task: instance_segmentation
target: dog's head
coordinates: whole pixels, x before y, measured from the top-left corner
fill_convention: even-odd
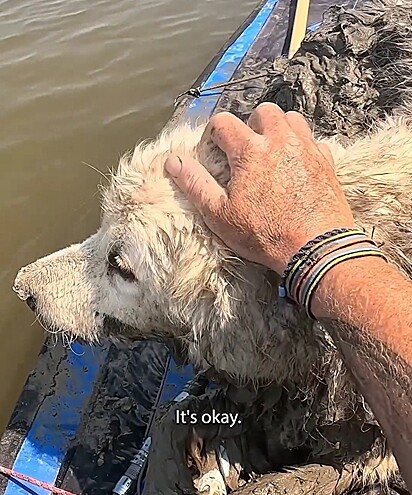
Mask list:
[[[164,169],[164,162],[170,154],[191,156],[202,162],[220,184],[226,184],[231,176],[225,155],[210,144],[201,140],[202,129],[183,127],[160,136],[156,141],[138,146],[132,156],[124,157],[104,194],[102,223],[98,232],[80,244],[74,245],[39,260],[21,269],[15,280],[14,289],[22,300],[26,301],[47,329],[66,332],[89,341],[96,341],[109,335],[161,340],[179,338],[195,364],[205,367],[207,363],[235,375],[258,377],[268,365],[265,360],[274,363],[273,349],[282,353],[284,343],[295,339],[277,306],[273,285],[268,278],[268,269],[237,259],[205,226],[200,216],[176,187]],[[255,362],[258,369],[254,369],[250,362]]]
[[[199,294],[214,284],[209,278],[219,263],[221,256],[218,244],[204,234],[192,208],[177,191],[163,169],[165,160],[171,152],[196,156],[201,132],[184,127],[170,135],[163,135],[155,142],[139,145],[132,156],[124,156],[104,193],[102,222],[99,231],[83,242],[43,258],[20,270],[15,281],[14,290],[35,312],[46,327],[56,330],[64,330],[89,340],[99,338],[108,324],[137,337],[166,336],[173,316],[170,312],[170,296],[187,300],[195,291]],[[225,164],[220,163],[221,170],[225,170]]]

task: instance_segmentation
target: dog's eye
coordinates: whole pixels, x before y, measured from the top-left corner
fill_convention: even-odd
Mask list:
[[[124,262],[117,252],[111,252],[108,256],[109,269],[115,271],[119,275],[125,280],[130,281],[135,281],[136,279],[133,273],[127,265]]]

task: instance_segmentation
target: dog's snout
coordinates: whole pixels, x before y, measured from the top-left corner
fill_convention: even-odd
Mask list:
[[[13,289],[21,300],[25,302],[33,312],[36,308],[36,299],[30,290],[28,286],[24,281],[24,278],[18,274],[14,283]]]
[[[16,279],[16,280],[14,283],[12,288],[13,290],[22,301],[25,301],[29,296],[29,295],[26,291],[26,289],[24,285],[18,282],[18,279]]]
[[[32,311],[35,311],[36,305],[36,299],[34,295],[30,293],[30,291],[26,285],[20,282],[18,276],[13,286],[13,289],[21,300],[25,302]]]
[[[34,312],[36,309],[36,300],[34,296],[29,296],[25,301],[29,308]]]
[[[27,302],[27,303],[31,309],[33,304],[35,303],[35,299],[33,295],[33,291],[30,286],[28,274],[27,268],[22,268],[17,275],[13,285],[13,290],[18,296],[21,300]]]

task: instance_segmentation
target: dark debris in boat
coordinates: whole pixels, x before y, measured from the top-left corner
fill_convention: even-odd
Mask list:
[[[166,346],[148,342],[118,342],[110,347],[108,360],[96,394],[93,398],[82,422],[82,429],[77,435],[68,458],[69,464],[68,469],[64,474],[63,488],[86,495],[106,495],[111,493],[116,483],[128,468],[131,458],[136,454],[144,439],[146,429],[165,369],[167,354]]]
[[[326,13],[320,29],[307,35],[300,49],[292,60],[277,59],[274,64],[276,75],[272,76],[265,94],[258,102],[268,101],[275,102],[285,111],[294,110],[303,113],[312,124],[316,133],[323,136],[339,135],[344,138],[351,138],[362,133],[375,122],[410,101],[412,74],[412,66],[409,61],[412,55],[411,44],[407,42],[411,32],[410,23],[410,5],[397,5],[391,8],[378,1],[359,11],[345,9],[339,6],[331,7]]]

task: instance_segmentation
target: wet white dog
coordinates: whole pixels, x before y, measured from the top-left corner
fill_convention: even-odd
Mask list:
[[[47,328],[72,334],[88,341],[98,341],[110,335],[141,339],[178,339],[185,348],[191,361],[200,370],[214,369],[240,384],[293,383],[308,396],[315,393],[314,375],[328,386],[328,403],[316,412],[317,426],[352,419],[355,404],[363,400],[356,394],[328,335],[319,325],[309,321],[301,311],[283,305],[277,298],[277,277],[267,269],[240,259],[227,249],[206,227],[199,216],[164,171],[164,162],[169,154],[189,155],[199,160],[222,185],[230,179],[227,159],[220,151],[201,141],[202,128],[181,127],[147,144],[139,145],[131,156],[124,157],[104,194],[102,223],[99,231],[86,240],[41,259],[21,269],[15,281],[14,290],[30,307]],[[358,224],[383,245],[382,249],[393,263],[408,276],[412,275],[412,122],[406,117],[388,120],[368,135],[344,148],[335,141],[329,141],[339,178]],[[363,482],[386,481],[398,469],[392,455],[383,452],[377,457],[360,452]]]

